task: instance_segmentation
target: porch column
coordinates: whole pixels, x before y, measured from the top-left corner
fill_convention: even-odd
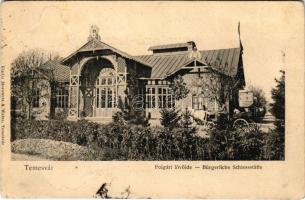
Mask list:
[[[78,62],[77,66],[77,70],[73,69],[74,65],[70,70],[70,76],[69,95],[69,108],[68,119],[73,120],[77,120],[79,116],[79,99],[80,87],[80,75],[79,71],[80,65]],[[77,71],[76,73],[74,72],[73,74],[73,71]]]
[[[118,107],[120,97],[123,102],[124,102],[125,98],[125,94],[124,92],[126,89],[126,79],[127,79],[126,75],[127,69],[126,65],[126,60],[121,57],[117,57],[116,60],[116,64],[114,65],[116,69],[116,107]]]

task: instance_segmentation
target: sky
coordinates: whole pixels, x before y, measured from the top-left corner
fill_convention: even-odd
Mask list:
[[[239,47],[238,26],[240,21],[241,40],[244,48],[243,56],[246,84],[262,88],[269,101],[271,88],[275,86],[274,78],[280,75],[279,70],[284,69],[287,65],[286,59],[293,59],[294,52],[300,50],[300,44],[300,34],[303,30],[303,6],[297,2],[190,2],[178,1],[180,2],[6,2],[1,5],[1,32],[3,40],[1,44],[3,53],[1,60],[7,67],[20,52],[35,48],[57,53],[64,58],[87,42],[90,25],[97,25],[100,29],[99,33],[102,41],[128,53],[134,55],[151,54],[147,50],[149,46],[172,43],[179,43],[189,41],[195,41],[199,50]]]

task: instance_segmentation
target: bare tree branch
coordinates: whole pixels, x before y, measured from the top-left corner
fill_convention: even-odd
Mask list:
[[[18,55],[18,57],[13,61],[11,69],[11,92],[12,100],[26,102],[28,111],[29,109],[28,117],[30,117],[30,112],[32,105],[33,98],[38,95],[34,92],[34,88],[38,87],[42,90],[45,90],[50,86],[46,83],[51,80],[45,80],[47,82],[39,81],[43,79],[42,73],[36,70],[43,65],[51,56],[48,58],[46,53],[42,50],[38,49],[33,50],[25,51]],[[48,93],[44,94],[40,94],[40,97],[47,97]],[[25,108],[21,108],[24,110]]]

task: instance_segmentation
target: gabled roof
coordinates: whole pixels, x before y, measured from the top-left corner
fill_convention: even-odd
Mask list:
[[[210,50],[200,51],[201,55],[202,55],[201,60],[202,61],[203,61],[216,70],[223,73],[224,74],[229,76],[234,77],[237,75],[239,62],[241,57],[242,51],[240,47],[236,48],[230,48],[226,49]]]
[[[66,64],[72,59],[79,53],[82,52],[86,52],[102,50],[110,50],[128,59],[130,59],[142,64],[146,66],[149,66],[149,64],[144,61],[130,55],[123,51],[117,49],[101,41],[96,39],[91,39],[93,40],[90,40],[84,45],[79,49],[65,58],[61,61],[62,64]]]
[[[187,64],[196,59],[190,56],[190,52],[182,52],[175,54],[168,54],[164,55],[160,54],[154,55],[147,55],[137,56],[135,57],[144,61],[152,66],[152,71],[151,78],[165,78],[173,73],[178,71]],[[238,69],[239,60],[241,55],[241,48],[230,48],[228,49],[206,50],[200,51],[200,56],[196,60],[202,63],[205,63],[214,69],[228,76],[235,77],[237,73]]]
[[[45,74],[49,79],[54,79],[55,81],[62,82],[69,82],[70,76],[70,68],[67,66],[60,64],[60,61],[56,60],[50,60],[48,61],[40,67],[38,69],[41,73]]]
[[[126,58],[142,64],[148,67],[152,68],[151,77],[149,78],[158,78],[163,79],[169,76],[178,71],[183,67],[195,60],[194,56],[189,56],[193,52],[192,50],[153,54],[152,55],[132,56],[123,51],[119,50],[97,39],[91,39],[79,49],[61,61],[62,64],[68,65],[76,61],[78,55],[83,52],[92,52],[102,50],[110,50]],[[197,61],[209,66],[213,69],[219,71],[219,72],[232,77],[236,76],[238,71],[238,67],[242,52],[242,46],[241,46],[237,48],[233,48],[210,50],[204,50],[198,51],[200,56],[196,57],[196,62]],[[180,43],[176,44],[162,45],[150,47],[150,50],[159,49],[167,49],[179,47],[185,47],[191,45],[195,46],[195,42],[188,42],[186,43]]]

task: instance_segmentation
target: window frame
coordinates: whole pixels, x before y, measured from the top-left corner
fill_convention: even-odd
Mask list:
[[[146,99],[146,104],[145,104],[147,109],[154,109],[171,108],[175,108],[176,101],[175,103],[174,97],[169,86],[167,85],[146,85],[146,96],[145,101]]]
[[[109,68],[106,72],[101,71],[99,75],[96,80],[95,85],[96,94],[95,99],[95,108],[98,109],[109,109],[116,108],[116,82],[116,76],[112,74],[113,69],[111,68],[109,72]]]
[[[69,89],[68,85],[61,85],[56,88],[56,108],[59,109],[64,109],[68,108],[69,104]]]

